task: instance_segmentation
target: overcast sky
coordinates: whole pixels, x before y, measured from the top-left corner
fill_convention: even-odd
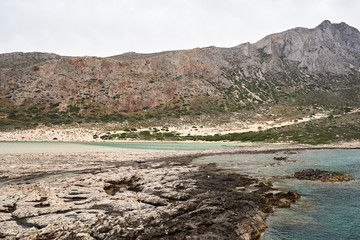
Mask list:
[[[359,29],[360,25],[360,0],[354,0],[0,0],[0,53],[19,51],[28,52],[34,51],[49,52],[70,56],[109,56],[131,51],[146,53],[208,46],[231,47],[246,42],[255,42],[269,34],[282,31],[296,27],[304,27],[313,28],[326,19],[334,23],[345,22]]]

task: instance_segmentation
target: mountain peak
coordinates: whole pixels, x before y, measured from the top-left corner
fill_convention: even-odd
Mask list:
[[[352,27],[346,23],[345,22],[337,23],[332,23],[328,20],[324,20],[321,24],[316,27],[316,29],[324,29],[331,28],[338,29],[342,30],[350,28],[354,29],[356,28]]]
[[[332,23],[327,19],[314,29],[300,28],[296,28],[279,33],[270,35],[257,42],[254,46],[258,49],[262,49],[264,53],[271,55],[276,58],[282,58],[294,62],[298,62],[298,66],[303,69],[306,69],[312,72],[330,72],[338,74],[344,73],[348,71],[348,66],[355,66],[356,69],[359,69],[360,46],[360,32],[355,28],[350,26],[345,23]],[[268,69],[274,69],[273,65]]]
[[[328,20],[324,20],[321,24],[316,27],[317,28],[326,28],[332,25],[332,23]]]

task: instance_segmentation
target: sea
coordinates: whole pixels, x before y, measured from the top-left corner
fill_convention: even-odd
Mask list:
[[[289,208],[277,208],[274,213],[271,213],[267,219],[267,223],[268,227],[261,237],[261,240],[360,240],[360,149],[325,149],[323,150],[288,151],[268,154],[248,154],[222,155],[202,157],[194,160],[194,164],[199,164],[216,163],[219,167],[243,174],[248,174],[266,181],[271,181],[280,191],[295,191],[301,194],[301,199]],[[298,180],[293,178],[294,172],[309,168],[315,168],[323,170],[344,172],[356,179],[354,181],[338,183],[332,183]],[[287,161],[278,161],[273,158],[287,157]],[[253,190],[249,187],[248,191]]]

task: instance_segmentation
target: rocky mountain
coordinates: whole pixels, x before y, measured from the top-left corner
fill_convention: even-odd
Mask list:
[[[344,23],[333,24],[329,21],[325,21],[313,29],[298,28],[270,35],[253,44],[247,43],[230,48],[209,47],[178,51],[172,51],[150,54],[138,54],[132,52],[106,58],[92,57],[67,57],[45,53],[16,53],[0,54],[0,120],[31,119],[44,119],[44,113],[56,123],[65,118],[85,118],[89,121],[95,120],[100,116],[109,116],[114,114],[118,117],[135,111],[153,116],[161,114],[168,117],[178,117],[182,115],[196,115],[257,109],[277,105],[282,105],[321,106],[327,108],[354,106],[359,104],[360,76],[360,31]]]
[[[254,45],[255,49],[260,49],[266,54],[272,55],[273,60],[281,58],[290,61],[296,62],[299,69],[306,70],[313,72],[330,72],[336,74],[342,74],[347,73],[352,69],[359,71],[360,47],[360,32],[356,29],[347,25],[346,23],[334,24],[326,20],[314,29],[298,28],[265,37]],[[272,66],[263,66],[262,71],[270,71],[276,67],[276,61],[274,61]]]

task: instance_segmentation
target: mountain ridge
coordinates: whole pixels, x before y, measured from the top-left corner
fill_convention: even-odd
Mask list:
[[[209,47],[144,54],[131,52],[104,58],[96,57],[65,57],[49,53],[16,53],[0,54],[0,92],[2,119],[17,119],[17,115],[26,115],[25,119],[37,118],[41,122],[40,113],[50,114],[55,119],[78,119],[85,118],[89,121],[97,121],[101,115],[118,114],[126,115],[130,112],[143,112],[148,115],[164,117],[177,117],[185,115],[214,114],[221,112],[234,112],[267,108],[278,105],[299,105],[310,106],[319,105],[326,108],[336,107],[357,106],[360,72],[360,31],[344,23],[334,24],[327,20],[314,28],[296,28],[266,36],[254,44],[246,43],[230,48]],[[340,100],[335,104],[333,98]]]

